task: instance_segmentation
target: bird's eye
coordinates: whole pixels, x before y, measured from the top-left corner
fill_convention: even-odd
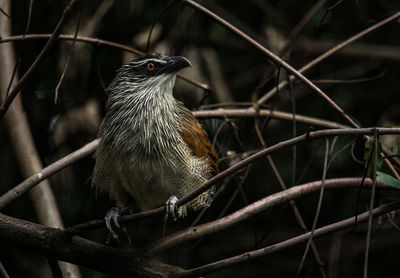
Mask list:
[[[154,71],[156,67],[154,63],[147,63],[146,65],[146,69],[149,71]]]

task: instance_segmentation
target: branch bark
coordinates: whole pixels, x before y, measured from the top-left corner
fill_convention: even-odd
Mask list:
[[[204,275],[242,263],[253,260],[257,258],[262,257],[275,252],[283,250],[306,241],[310,238],[311,231],[298,236],[257,250],[251,251],[235,256],[189,270],[185,270],[176,277],[195,277]],[[318,238],[322,236],[348,228],[352,227],[356,222],[354,217],[352,217],[347,219],[322,227],[314,231],[314,238]],[[371,213],[375,217],[391,212],[400,208],[400,201],[396,201],[388,204],[383,205],[373,210]],[[365,222],[368,221],[370,211],[358,215],[357,219],[357,223]]]
[[[321,187],[321,181],[316,181],[306,184],[292,187],[286,190],[268,196],[241,209],[236,211],[231,214],[217,220],[196,226],[187,228],[183,230],[170,235],[156,242],[148,247],[148,254],[153,256],[174,246],[181,244],[190,240],[196,239],[221,231],[238,224],[264,211],[269,208],[300,197],[310,193],[318,191]],[[324,185],[326,189],[353,187],[359,186],[361,182],[361,178],[340,178],[326,180]],[[372,184],[372,179],[365,179],[364,185],[370,187]],[[377,183],[376,185],[382,188],[390,188],[382,183]]]
[[[64,231],[10,217],[0,213],[0,241],[7,244],[17,245],[23,248],[33,250],[55,259],[81,265],[96,270],[120,276],[124,275],[136,277],[153,278],[168,277],[175,276],[182,271],[180,268],[169,265],[163,264],[132,251],[113,248],[76,236],[71,236]]]

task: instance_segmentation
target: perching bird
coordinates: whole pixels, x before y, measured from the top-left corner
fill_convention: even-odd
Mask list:
[[[189,60],[180,56],[166,56],[158,54],[146,54],[138,57],[122,67],[117,71],[116,76],[107,89],[109,99],[106,104],[106,114],[101,124],[99,135],[101,141],[95,156],[96,161],[93,176],[93,185],[100,190],[108,192],[111,199],[116,202],[118,208],[110,210],[106,216],[106,224],[112,235],[117,238],[111,227],[111,219],[118,225],[117,218],[124,208],[131,205],[133,200],[143,211],[167,203],[167,208],[173,208],[176,201],[201,186],[205,181],[218,173],[218,157],[201,125],[184,105],[173,97],[173,90],[177,72],[183,68],[191,66]],[[211,204],[214,188],[211,188],[180,208],[176,212],[172,211],[173,216],[182,217],[186,214],[187,208],[195,211],[207,207]]]

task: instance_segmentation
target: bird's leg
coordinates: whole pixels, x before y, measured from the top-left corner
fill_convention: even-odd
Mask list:
[[[111,208],[106,214],[105,219],[106,226],[109,232],[113,238],[114,239],[118,241],[118,237],[117,233],[113,230],[112,225],[113,222],[115,226],[115,227],[119,229],[121,228],[121,226],[118,220],[119,217],[126,212],[132,207],[130,206],[125,205],[122,205]],[[123,229],[123,230],[127,236],[129,243],[130,241],[129,234],[128,236],[125,229]]]

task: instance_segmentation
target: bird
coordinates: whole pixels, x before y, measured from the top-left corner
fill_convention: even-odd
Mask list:
[[[177,72],[184,68],[191,67],[190,61],[182,56],[169,56],[155,53],[140,55],[117,70],[115,77],[107,88],[108,99],[106,103],[106,112],[99,129],[100,144],[94,155],[95,163],[92,178],[92,185],[100,191],[108,192],[110,198],[117,206],[109,210],[105,217],[106,226],[114,238],[118,238],[112,227],[112,222],[119,228],[118,217],[134,204],[144,211],[165,204],[168,213],[174,219],[185,217],[188,210],[198,211],[211,205],[216,187],[212,187],[184,205],[176,208],[177,201],[200,186],[209,179],[219,173],[218,156],[210,141],[206,132],[190,110],[181,102],[174,98],[173,93]]]

